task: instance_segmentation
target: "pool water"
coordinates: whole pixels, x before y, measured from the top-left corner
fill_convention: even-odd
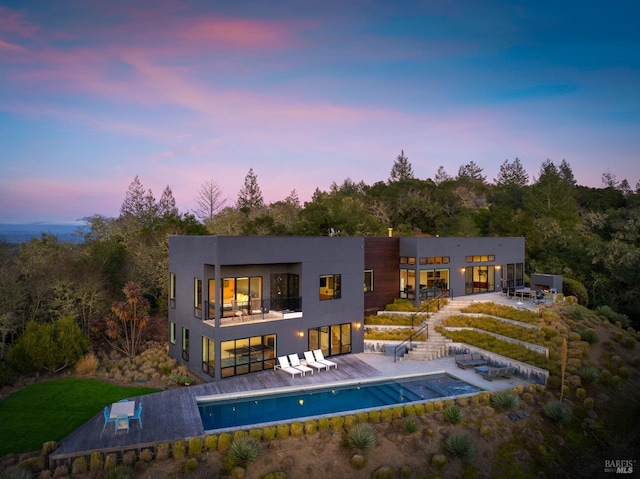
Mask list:
[[[205,431],[232,428],[281,421],[292,420],[395,405],[479,392],[483,390],[445,373],[394,380],[300,390],[285,393],[254,395],[250,397],[202,401],[198,405]]]

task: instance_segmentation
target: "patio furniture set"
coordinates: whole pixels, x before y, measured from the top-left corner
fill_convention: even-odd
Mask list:
[[[305,376],[307,372],[313,374],[315,370],[319,371],[323,370],[328,370],[332,367],[336,368],[338,367],[337,363],[324,358],[323,352],[320,349],[312,351],[305,351],[304,354],[305,359],[301,361],[297,354],[291,354],[287,356],[282,356],[278,357],[278,364],[273,368],[276,370],[281,370],[288,373],[294,378],[296,375]]]
[[[513,367],[492,367],[487,365],[487,361],[478,353],[471,353],[469,354],[465,354],[455,355],[455,361],[459,368],[465,369],[468,367],[474,367],[476,373],[480,374],[486,380],[491,381],[496,378],[509,378],[515,373],[516,369]]]
[[[114,423],[114,430],[116,434],[120,430],[125,430],[128,434],[130,425],[130,421],[135,420],[139,421],[140,428],[142,428],[142,420],[141,416],[142,412],[142,403],[138,403],[138,408],[135,407],[135,401],[131,401],[127,399],[122,400],[112,404],[111,407],[105,406],[104,411],[104,419],[103,432],[105,431],[107,424]]]

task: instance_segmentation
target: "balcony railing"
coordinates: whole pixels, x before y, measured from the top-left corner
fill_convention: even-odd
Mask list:
[[[223,303],[219,308],[219,313],[223,323],[233,321],[248,321],[265,320],[286,319],[292,315],[302,312],[302,297],[293,297],[291,298],[263,299],[252,299],[248,301],[232,301]],[[206,308],[207,317],[205,319],[211,320],[215,318],[216,308],[216,303],[207,303]]]

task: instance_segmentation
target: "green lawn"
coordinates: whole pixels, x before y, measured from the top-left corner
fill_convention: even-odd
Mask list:
[[[9,396],[0,402],[0,456],[12,453],[19,453],[40,450],[45,441],[59,441],[97,414],[106,406],[123,398],[148,394],[160,390],[141,387],[121,387],[105,382],[87,379],[61,379],[31,385]]]

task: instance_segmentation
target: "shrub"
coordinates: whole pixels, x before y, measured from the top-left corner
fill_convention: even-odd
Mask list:
[[[629,349],[633,349],[635,346],[636,340],[629,336],[625,336],[621,343],[621,344],[624,348]]]
[[[599,378],[601,382],[608,385],[611,379],[611,373],[609,370],[603,369],[600,374]]]
[[[293,437],[302,437],[304,434],[304,425],[299,422],[295,422],[290,425],[290,435]]]
[[[107,471],[104,475],[104,479],[135,479],[135,472],[132,468],[121,466],[115,467]]]
[[[53,474],[54,479],[55,478],[61,478],[66,477],[69,473],[68,466],[66,465],[60,465],[58,466],[57,466]]]
[[[231,434],[227,433],[221,433],[218,438],[218,451],[224,452],[227,451],[230,445],[232,438]]]
[[[415,417],[411,416],[406,418],[405,419],[403,425],[405,432],[412,434],[418,431],[419,427],[418,421],[417,421]]]
[[[329,418],[325,417],[323,417],[318,420],[318,429],[321,431],[325,431],[329,430],[330,426]]]
[[[181,469],[187,472],[194,471],[197,469],[198,465],[198,461],[194,458],[193,457],[186,460]]]
[[[278,424],[276,427],[276,436],[280,439],[286,439],[290,434],[290,425],[288,424]]]
[[[186,444],[184,440],[178,440],[173,443],[172,449],[173,457],[177,459],[181,459],[185,457],[186,451]]]
[[[590,411],[593,409],[594,403],[594,399],[590,397],[589,398],[585,398],[583,402],[583,406],[586,411]]]
[[[261,441],[262,437],[262,429],[252,429],[249,431],[249,435],[258,441],[258,442]]]
[[[389,466],[382,466],[377,469],[374,472],[372,476],[373,479],[393,479],[394,473],[393,469]]]
[[[262,432],[262,436],[264,440],[269,441],[275,438],[276,434],[276,430],[275,426],[264,426]]]
[[[594,330],[588,329],[589,330],[584,330],[580,332],[580,337],[582,341],[586,341],[590,344],[594,344],[598,342],[598,338],[597,334]]]
[[[345,441],[348,446],[358,451],[364,451],[373,448],[377,443],[377,431],[371,423],[359,422],[349,428],[345,433]]]
[[[416,413],[413,405],[405,405],[403,409],[403,414],[405,417],[414,416],[416,415]]]
[[[102,452],[91,452],[89,464],[89,469],[92,471],[98,471],[103,469],[104,467],[104,458]]]
[[[381,421],[381,411],[379,410],[373,410],[369,412],[369,422],[374,423],[380,423]]]
[[[138,456],[134,450],[129,450],[124,453],[122,459],[122,465],[125,466],[130,467],[134,465]]]
[[[356,454],[354,455],[353,455],[350,462],[352,467],[357,470],[363,469],[366,465],[366,456],[362,454]]]
[[[309,420],[304,423],[304,433],[307,435],[311,435],[316,433],[318,424],[317,421],[313,420]]]
[[[493,431],[491,427],[487,425],[482,425],[479,430],[479,434],[485,439],[489,437],[493,434]]]
[[[14,465],[9,467],[3,471],[0,470],[0,479],[32,479],[33,475],[32,475],[31,471],[26,468],[19,465]]]
[[[97,357],[92,353],[88,353],[83,356],[76,364],[75,368],[76,372],[80,375],[93,375],[99,366],[99,362]]]
[[[561,402],[559,400],[551,399],[542,405],[542,411],[545,416],[551,420],[555,422],[561,423],[565,423],[569,421],[571,414],[568,408]]]
[[[421,416],[425,414],[425,404],[423,403],[419,403],[414,405],[414,411],[417,416]]]
[[[617,388],[620,384],[622,379],[619,375],[615,375],[611,377],[610,385],[614,388]]]
[[[595,368],[591,366],[584,366],[580,371],[580,376],[582,380],[585,384],[589,384],[594,383],[598,381],[600,377],[599,371]]]
[[[530,392],[527,392],[523,394],[522,398],[525,403],[531,405],[535,402],[534,397]]]
[[[249,463],[253,462],[257,459],[259,452],[258,442],[252,437],[245,433],[234,438],[230,445],[225,458],[225,465],[229,465],[232,467],[246,467]]]
[[[507,390],[502,390],[494,393],[491,401],[494,407],[504,410],[512,410],[518,408],[520,403],[518,396],[512,392]]]
[[[444,406],[442,401],[440,400],[438,400],[433,402],[435,412],[436,411],[442,411]]]
[[[446,466],[448,461],[446,456],[442,454],[434,454],[431,461],[432,465],[437,469],[442,469]]]
[[[13,385],[15,378],[13,370],[4,360],[0,360],[0,387],[7,385]]]
[[[109,453],[105,456],[104,469],[107,471],[111,470],[117,467],[117,454],[115,453]]]
[[[331,427],[333,431],[338,432],[342,431],[344,423],[344,418],[341,416],[333,416],[331,419]]]
[[[57,449],[57,443],[54,441],[48,441],[42,444],[41,453],[44,456],[46,456]]]
[[[427,402],[425,405],[425,413],[430,414],[434,412],[434,403],[432,402]]]
[[[87,472],[87,459],[83,456],[79,457],[76,457],[71,464],[71,474],[82,474],[83,472]]]
[[[344,416],[344,428],[348,428],[347,429],[351,427],[358,422],[356,416],[354,415],[346,415],[348,416]]]
[[[475,453],[475,445],[471,437],[467,433],[461,432],[453,432],[445,441],[445,449],[454,456],[458,457],[463,460],[469,460]]]
[[[217,448],[218,436],[214,434],[210,435],[205,436],[205,447],[207,451],[215,451]]]
[[[563,294],[567,297],[567,301],[569,301],[569,296],[575,296],[580,304],[585,306],[589,304],[589,298],[587,290],[585,286],[580,282],[571,278],[563,277]]]
[[[383,422],[390,422],[393,418],[393,410],[389,408],[388,408],[381,410],[381,417]]]
[[[157,446],[156,451],[156,460],[160,461],[168,459],[169,455],[170,448],[168,443],[162,443]]]
[[[576,398],[578,399],[582,399],[586,398],[586,390],[583,388],[577,388],[576,391]]]
[[[463,412],[458,406],[454,405],[448,405],[444,410],[444,419],[448,422],[452,424],[459,424],[462,420],[463,416]]]
[[[189,440],[188,447],[188,452],[189,456],[193,456],[201,454],[203,451],[203,445],[202,440],[198,437],[194,437]]]
[[[144,448],[140,453],[139,459],[144,462],[151,462],[153,459],[153,455],[151,449],[147,448]]]

